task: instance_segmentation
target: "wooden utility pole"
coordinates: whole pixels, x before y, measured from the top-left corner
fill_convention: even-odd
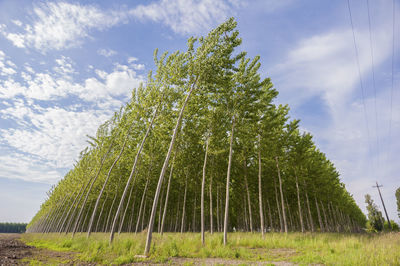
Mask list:
[[[372,186],[375,187],[379,190],[378,191],[380,196],[380,198],[382,202],[383,207],[385,212],[389,227],[390,230],[392,230],[391,224],[388,216],[384,202],[379,188],[384,186],[380,185],[379,186],[377,182],[376,182],[376,186]]]

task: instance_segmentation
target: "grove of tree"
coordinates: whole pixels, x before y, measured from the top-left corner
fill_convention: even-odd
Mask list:
[[[157,49],[154,54],[155,71],[149,72],[146,83],[132,90],[131,98],[115,115],[99,127],[95,136],[89,139],[90,146],[83,150],[74,166],[50,192],[49,196],[28,226],[27,232],[51,232],[66,233],[87,232],[87,238],[93,232],[110,232],[110,243],[117,232],[147,232],[145,254],[149,253],[153,232],[200,232],[204,244],[205,232],[224,232],[224,243],[229,242],[229,231],[244,231],[265,233],[271,231],[287,232],[291,231],[356,232],[365,226],[366,218],[340,180],[340,176],[334,165],[316,146],[310,133],[299,130],[299,120],[290,120],[288,106],[273,103],[279,93],[268,78],[261,78],[259,57],[250,58],[240,47],[241,42],[235,20],[231,18],[210,32],[207,36],[188,39],[186,50],[159,54]]]

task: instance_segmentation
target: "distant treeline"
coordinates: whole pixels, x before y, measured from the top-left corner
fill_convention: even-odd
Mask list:
[[[0,223],[0,233],[24,233],[26,230],[27,223]]]

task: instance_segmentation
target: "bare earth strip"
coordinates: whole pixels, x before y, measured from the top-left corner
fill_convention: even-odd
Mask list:
[[[24,244],[23,242],[19,240],[21,236],[20,234],[0,234],[0,266],[13,265],[30,265],[30,263],[34,263],[48,265],[96,265],[92,263],[83,262],[76,258],[76,253],[70,252],[61,252],[38,248]],[[239,260],[234,260],[218,258],[178,258],[174,257],[169,259],[169,261],[165,263],[156,263],[149,261],[132,264],[130,265],[209,265],[274,265],[285,266],[294,265],[293,263],[287,262],[259,262]]]
[[[32,262],[42,263],[46,265],[49,264],[56,265],[60,264],[67,265],[91,265],[80,261],[75,258],[75,254],[70,252],[60,252],[28,246],[19,240],[21,235],[19,234],[0,234],[0,265],[28,265]]]

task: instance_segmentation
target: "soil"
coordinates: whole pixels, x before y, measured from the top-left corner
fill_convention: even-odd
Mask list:
[[[21,235],[19,234],[0,234],[0,266],[17,265],[30,265],[31,263],[43,265],[96,265],[92,263],[83,262],[77,259],[76,253],[70,252],[61,252],[38,248],[24,244],[20,239]],[[208,265],[278,265],[283,266],[294,265],[293,263],[281,261],[277,262],[258,262],[239,260],[233,260],[218,258],[178,258],[174,257],[169,259],[168,263],[155,263],[150,261],[132,264],[128,265]],[[275,250],[278,254],[293,255],[292,251],[288,249]]]
[[[94,265],[82,262],[77,259],[75,254],[71,252],[60,252],[37,248],[25,244],[19,240],[21,236],[20,234],[0,234],[0,266],[13,265],[30,265],[31,262],[35,262],[39,264],[66,265]]]

